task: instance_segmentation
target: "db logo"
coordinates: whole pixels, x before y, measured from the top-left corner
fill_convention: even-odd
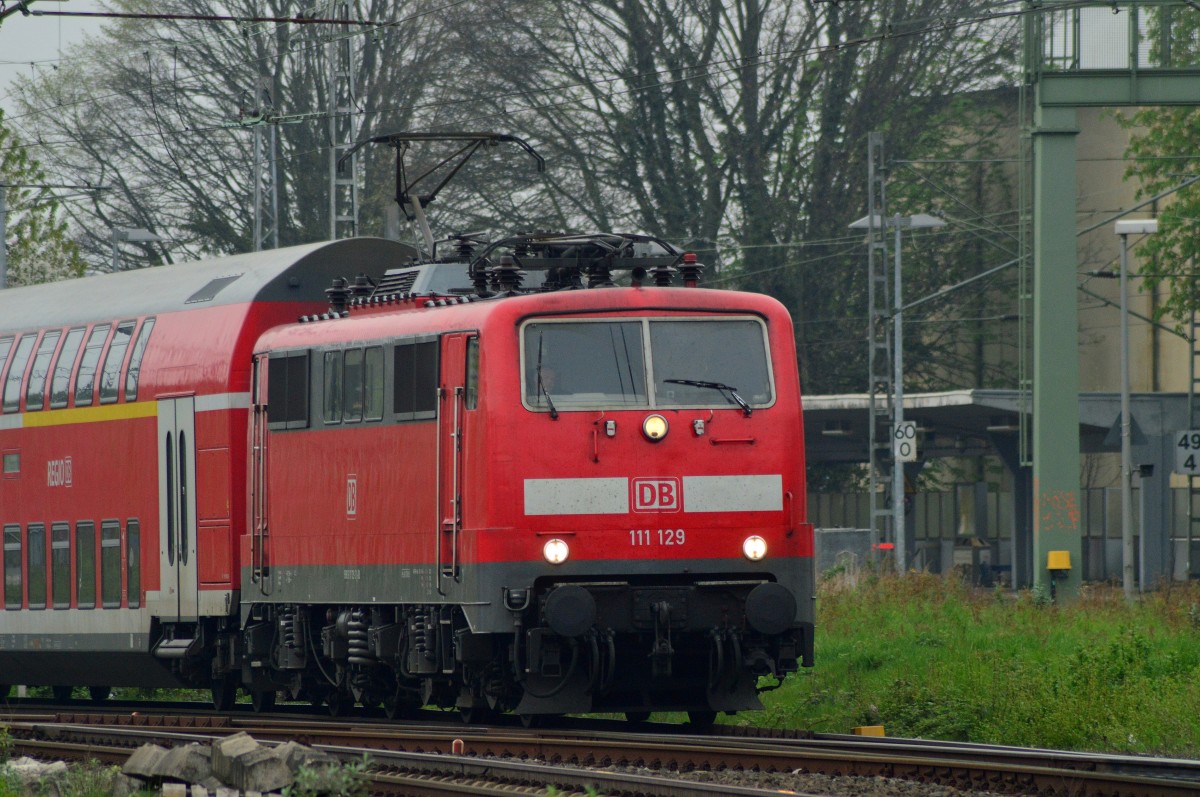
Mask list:
[[[681,486],[678,478],[639,478],[632,481],[634,512],[675,512],[680,510]]]
[[[346,513],[348,518],[354,518],[357,514],[357,503],[358,499],[357,480],[356,475],[350,474],[347,479],[346,496]]]

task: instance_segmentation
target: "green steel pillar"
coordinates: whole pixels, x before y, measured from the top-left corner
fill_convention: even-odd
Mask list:
[[[1034,251],[1033,492],[1033,565],[1034,585],[1048,590],[1053,582],[1058,599],[1076,597],[1080,586],[1081,549],[1079,404],[1079,362],[1077,325],[1076,174],[1076,137],[1078,130],[1074,107],[1043,107],[1037,102],[1034,121]],[[1060,568],[1069,560],[1069,571]]]

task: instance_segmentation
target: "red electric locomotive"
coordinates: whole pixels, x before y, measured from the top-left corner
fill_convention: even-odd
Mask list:
[[[697,288],[701,267],[662,242],[642,237],[529,235],[474,250],[459,240],[455,259],[406,265],[412,250],[388,241],[357,239],[0,293],[0,447],[5,458],[0,503],[5,543],[5,611],[0,617],[0,682],[78,686],[195,684],[211,686],[216,705],[227,707],[240,687],[263,709],[280,693],[338,709],[353,702],[399,710],[428,704],[459,708],[469,720],[507,709],[524,717],[594,711],[689,711],[695,721],[710,721],[716,712],[758,708],[759,681],[812,663],[813,529],[806,523],[800,399],[791,322],[781,304],[760,295]],[[612,286],[617,271],[630,274],[631,287]]]

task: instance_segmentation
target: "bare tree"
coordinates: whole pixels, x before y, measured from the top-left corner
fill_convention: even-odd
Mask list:
[[[245,251],[252,247],[252,132],[244,123],[260,117],[259,77],[267,78],[273,113],[264,120],[278,126],[279,235],[284,245],[328,236],[329,74],[327,46],[332,37],[351,36],[360,54],[356,74],[359,126],[364,135],[411,125],[430,85],[422,76],[440,56],[438,38],[420,4],[367,0],[353,4],[352,17],[380,22],[376,27],[126,19],[106,28],[104,36],[71,55],[60,69],[21,86],[21,125],[35,133],[48,172],[112,186],[74,214],[84,248],[102,261],[111,227],[146,227],[169,239],[169,244],[130,244],[130,261],[150,264],[206,254]],[[251,17],[329,16],[331,6],[281,0],[175,1],[121,0],[116,4],[122,11]],[[379,164],[371,179],[391,183],[390,167]],[[364,203],[363,217],[369,222],[382,218],[382,210]]]
[[[797,318],[803,377],[810,390],[860,389],[866,375],[845,366],[862,358],[866,284],[858,244],[847,236],[846,225],[865,211],[866,135],[870,130],[885,130],[895,160],[932,152],[952,141],[965,151],[985,137],[987,126],[973,133],[974,118],[956,97],[999,85],[1015,58],[1016,26],[993,20],[972,0],[891,0],[875,3],[830,3],[813,0],[605,0],[565,3],[524,0],[448,15],[447,24],[481,66],[478,81],[458,89],[506,121],[543,148],[554,170],[541,201],[521,207],[529,225],[630,227],[676,240],[729,269],[722,282],[771,293],[790,307]],[[808,322],[825,319],[842,328],[832,334]],[[478,208],[480,221],[501,207],[494,201]]]

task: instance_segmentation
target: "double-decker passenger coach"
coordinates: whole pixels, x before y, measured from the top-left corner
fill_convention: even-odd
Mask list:
[[[186,683],[211,687],[219,707],[244,688],[261,710],[281,695],[340,710],[356,702],[395,713],[426,704],[459,709],[468,720],[511,709],[524,718],[592,711],[624,712],[634,720],[660,710],[688,711],[695,722],[761,705],[757,694],[812,658],[813,534],[806,520],[800,396],[792,324],[783,306],[767,296],[698,288],[702,266],[663,242],[639,236],[518,236],[479,249],[460,239],[453,258],[407,264],[408,248],[385,241],[355,240],[0,293],[0,381],[4,386],[0,519],[4,523],[6,606],[0,638],[0,681],[64,687]]]

